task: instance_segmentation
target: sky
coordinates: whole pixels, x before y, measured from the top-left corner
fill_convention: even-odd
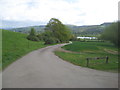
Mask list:
[[[105,22],[113,22],[118,20],[118,1],[120,0],[0,0],[0,21],[5,22],[16,22],[15,24],[19,24],[17,22],[31,22],[39,25],[43,25],[48,23],[51,18],[56,18],[60,20],[63,24],[68,24],[81,26],[82,25],[94,25],[101,24]],[[2,25],[4,26],[4,22]],[[15,25],[14,24],[10,24],[13,25]],[[30,25],[29,23],[28,25]]]

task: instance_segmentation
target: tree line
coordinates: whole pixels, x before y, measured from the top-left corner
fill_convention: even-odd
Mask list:
[[[28,40],[37,41],[44,41],[46,45],[47,44],[61,43],[68,42],[70,40],[76,41],[77,40],[76,38],[71,32],[70,28],[69,28],[60,21],[59,20],[55,18],[51,18],[50,20],[45,27],[44,32],[37,35],[36,34],[35,29],[33,28],[31,28],[31,32],[30,33],[27,37]],[[118,21],[119,22],[115,22],[111,24],[112,25],[106,27],[104,31],[100,36],[99,39],[109,41],[117,46],[119,46],[120,39],[118,39],[118,37],[120,34],[120,30],[117,28],[120,26],[120,22]]]
[[[37,41],[44,41],[46,45],[47,44],[51,44],[58,43],[68,42],[73,36],[71,33],[69,28],[63,24],[62,23],[62,22],[55,18],[51,18],[49,22],[48,23],[45,28],[45,32],[44,32],[40,34],[36,35],[35,30],[34,28],[31,28],[31,32],[30,33],[27,37],[28,40]]]
[[[119,38],[120,34],[120,30],[117,28],[120,27],[120,22],[118,21],[119,22],[115,22],[110,25],[111,26],[106,27],[104,31],[99,38],[100,39],[109,41],[114,44],[114,45],[119,46],[120,39]]]

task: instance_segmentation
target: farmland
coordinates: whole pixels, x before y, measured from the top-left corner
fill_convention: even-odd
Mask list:
[[[87,62],[86,63],[86,58],[100,57],[104,57],[108,56],[109,58],[109,63],[107,64],[106,65],[105,60],[99,59],[101,60],[90,60],[89,66],[88,67],[93,69],[101,70],[110,71],[117,71],[118,69],[118,48],[113,45],[112,43],[106,42],[81,42],[75,41],[77,42],[73,42],[73,44],[65,45],[67,46],[62,47],[63,49],[73,52],[77,52],[75,53],[71,53],[59,51],[55,51],[55,54],[59,56],[61,58],[76,65],[82,66],[83,67],[87,67],[86,64]]]

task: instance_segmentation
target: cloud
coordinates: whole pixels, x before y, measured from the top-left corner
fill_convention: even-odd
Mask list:
[[[31,21],[12,21],[6,20],[2,20],[2,26],[0,23],[0,28],[15,28],[20,27],[33,26],[39,25],[43,25],[46,24],[42,22],[38,22],[36,21],[37,22]]]
[[[2,12],[1,15],[2,20],[6,20],[21,21],[38,21],[46,23],[52,18],[54,17],[60,19],[63,23],[68,24],[83,25],[88,24],[86,25],[93,24],[97,24],[105,22],[113,21],[117,20],[118,17],[117,10],[118,12],[117,7],[118,9],[117,5],[118,1],[112,0],[0,0],[0,12]]]

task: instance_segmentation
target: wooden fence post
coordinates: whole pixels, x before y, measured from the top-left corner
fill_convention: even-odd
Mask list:
[[[106,56],[106,65],[108,62],[108,56]]]
[[[87,68],[89,65],[89,59],[87,57]]]

